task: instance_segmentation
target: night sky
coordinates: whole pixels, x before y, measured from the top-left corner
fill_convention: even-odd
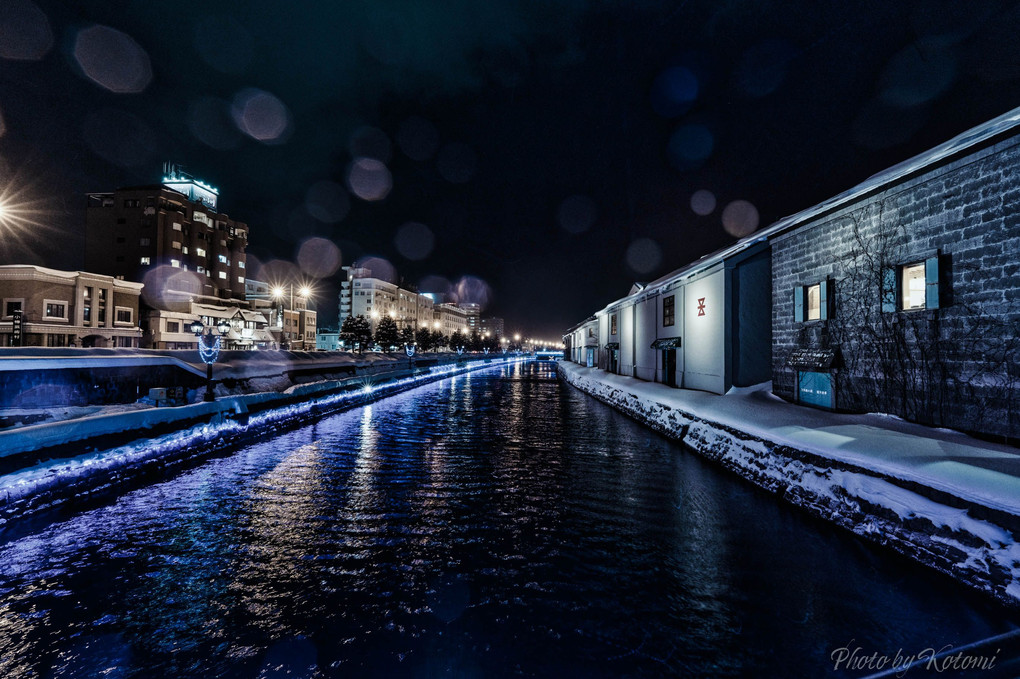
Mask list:
[[[34,263],[73,270],[82,266],[85,193],[159,181],[163,161],[173,161],[220,189],[220,209],[251,226],[250,254],[262,262],[297,259],[302,243],[315,236],[339,245],[344,265],[366,257],[381,258],[425,292],[449,285],[467,301],[487,302],[485,314],[505,317],[508,330],[551,338],[627,291],[634,280],[650,280],[735,240],[736,236],[817,203],[888,167],[1020,104],[1020,5],[995,2],[654,2],[369,1],[340,3],[91,1],[62,3],[3,0],[0,4],[0,191],[9,203],[28,204],[37,223],[17,232],[9,219],[0,234],[0,263]],[[338,280],[320,240],[301,257],[305,277],[315,274],[320,327],[336,323]]]

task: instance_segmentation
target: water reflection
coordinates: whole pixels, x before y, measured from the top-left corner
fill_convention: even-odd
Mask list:
[[[429,385],[273,438],[0,547],[0,676],[292,677],[399,676],[820,676],[832,674],[828,653],[852,640],[876,651],[960,644],[1013,628],[1008,616],[925,571],[877,552],[804,517],[556,380],[553,363],[514,364]]]

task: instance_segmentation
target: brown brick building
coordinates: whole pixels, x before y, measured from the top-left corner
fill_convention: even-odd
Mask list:
[[[83,272],[67,272],[29,265],[0,265],[0,346],[31,346],[138,347],[141,334],[139,326],[139,296],[143,284],[119,280],[109,276]],[[19,341],[17,322],[20,313],[21,319]]]
[[[218,191],[177,170],[164,178],[162,184],[123,188],[110,193],[89,193],[86,217],[85,267],[89,270],[133,281],[144,281],[147,273],[158,267],[187,270],[196,274],[199,290],[188,290],[196,296],[244,300],[248,227],[217,211]]]

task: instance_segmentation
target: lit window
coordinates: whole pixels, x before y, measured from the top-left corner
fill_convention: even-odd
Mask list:
[[[227,276],[226,272],[220,271],[218,273],[219,278],[224,280],[228,277]]]
[[[178,241],[173,241],[172,244],[172,248],[175,249],[181,249],[182,247],[182,243]]]
[[[222,255],[218,255],[218,259],[220,263],[229,263],[227,258],[226,256],[221,254]]]
[[[243,269],[245,268],[245,262],[243,261],[239,261],[238,264],[238,268]]]
[[[189,248],[186,246],[185,245],[182,249],[182,254],[186,254],[185,255],[189,254]]]
[[[205,249],[201,248],[196,248],[195,252],[197,257],[205,257],[206,253]]]
[[[175,268],[179,268],[181,264],[180,260],[172,259],[170,261],[171,266]]]
[[[902,267],[901,274],[901,289],[902,293],[901,308],[905,310],[922,309],[926,307],[926,297],[925,293],[926,285],[925,266],[924,261]]]
[[[239,283],[243,283],[245,282],[245,278],[242,276],[238,276],[238,281]]]
[[[66,303],[47,302],[45,305],[45,314],[47,318],[66,319]]]
[[[179,223],[174,222],[172,226],[172,229],[176,231],[181,231],[183,226]]]
[[[806,320],[819,320],[821,308],[821,295],[820,284],[815,284],[807,287],[806,292],[807,301],[806,316]]]
[[[140,258],[140,263],[141,265],[145,265],[147,266],[151,264],[151,258],[147,256],[144,256]]]

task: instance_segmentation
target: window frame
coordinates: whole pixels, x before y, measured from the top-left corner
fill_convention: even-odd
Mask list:
[[[17,302],[19,303],[23,318],[25,314],[25,298],[3,298],[2,318],[6,320],[13,320],[13,313],[9,314],[7,312],[7,307],[8,303]]]
[[[674,294],[662,298],[662,326],[667,327],[674,326],[676,321],[676,295]],[[667,318],[667,303],[668,301],[669,314]]]
[[[833,294],[834,288],[834,280],[826,277],[807,284],[801,284],[794,286],[794,322],[800,324],[814,324],[827,322],[832,316],[834,312]],[[808,318],[809,291],[817,286],[819,295],[818,318]]]
[[[68,312],[69,314],[70,305],[67,300],[49,299],[44,299],[42,304],[44,313],[43,318],[48,321],[69,321]],[[63,307],[63,316],[56,316],[50,315],[48,307],[52,305],[58,305]]]
[[[126,325],[130,326],[134,324],[134,315],[132,307],[114,306],[114,325]],[[123,321],[118,318],[121,311],[126,311],[128,314],[128,321]]]

